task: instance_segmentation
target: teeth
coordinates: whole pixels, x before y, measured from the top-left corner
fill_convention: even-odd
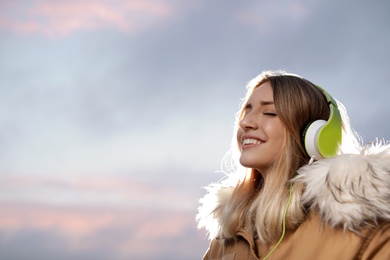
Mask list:
[[[255,139],[244,139],[242,143],[243,145],[248,144],[260,144],[261,142]]]

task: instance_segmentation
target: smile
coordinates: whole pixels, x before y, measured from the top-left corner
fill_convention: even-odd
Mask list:
[[[254,139],[245,139],[242,141],[242,145],[252,144],[257,145],[257,144],[261,144],[262,143],[258,140]]]

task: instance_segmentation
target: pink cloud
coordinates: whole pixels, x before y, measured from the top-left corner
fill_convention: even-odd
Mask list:
[[[25,203],[1,203],[2,213],[2,217],[0,220],[0,229],[6,229],[19,230],[28,228],[41,230],[48,229],[55,229],[62,233],[74,235],[83,235],[94,231],[105,226],[110,225],[113,221],[113,216],[109,214],[101,214],[97,215],[93,214],[93,210],[90,211],[76,208],[70,208],[52,207],[41,205]]]
[[[155,183],[137,181],[126,176],[104,175],[80,175],[76,176],[56,175],[43,175],[3,174],[0,178],[0,207],[1,211],[0,226],[0,248],[8,243],[15,244],[18,239],[24,242],[23,237],[33,233],[51,239],[62,246],[65,251],[77,254],[83,252],[96,252],[101,249],[106,252],[112,252],[115,259],[155,259],[160,254],[176,254],[180,251],[181,256],[172,259],[188,259],[195,254],[200,258],[207,246],[204,233],[196,230],[195,216],[197,204],[197,200],[186,187],[170,182],[164,183],[160,181]]]
[[[275,1],[266,2],[260,2],[255,6],[250,9],[244,9],[237,13],[237,19],[243,23],[253,26],[257,28],[266,33],[271,31],[280,21],[284,21],[288,20],[290,24],[291,23],[298,23],[304,20],[309,15],[309,11],[307,7],[300,2],[296,1],[282,1],[273,2]]]
[[[76,1],[78,0],[58,1],[36,0],[31,4],[27,4],[22,1],[15,1],[11,4],[2,4],[6,9],[0,12],[0,29],[12,31],[23,35],[36,33],[51,36],[67,35],[75,31],[84,31],[95,30],[103,28],[115,28],[121,31],[128,32],[132,32],[144,29],[157,24],[163,19],[172,15],[172,7],[160,0],[145,0],[141,1],[133,0],[114,1],[102,0],[96,1],[92,0]]]
[[[2,214],[0,221],[0,234],[6,233],[0,243],[13,239],[14,233],[19,235],[32,230],[55,237],[61,237],[64,249],[75,252],[94,251],[104,248],[126,258],[136,255],[143,256],[147,259],[153,259],[153,257],[146,258],[146,256],[181,250],[186,254],[198,251],[199,257],[207,247],[207,242],[202,232],[196,230],[196,224],[194,220],[194,212],[190,212],[170,210],[151,210],[140,208],[125,209],[121,208],[91,208],[69,207],[55,207],[25,203],[0,203]]]

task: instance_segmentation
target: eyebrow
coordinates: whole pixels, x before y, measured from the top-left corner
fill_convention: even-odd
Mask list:
[[[260,101],[260,105],[263,106],[274,105],[274,101]],[[252,108],[252,104],[248,102],[245,106],[244,108],[246,109],[250,109]]]
[[[274,101],[261,101],[260,104],[264,106],[270,105],[274,105]]]

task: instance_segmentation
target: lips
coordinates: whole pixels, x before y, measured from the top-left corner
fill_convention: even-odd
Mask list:
[[[242,147],[248,147],[261,144],[262,143],[264,143],[264,141],[259,138],[254,136],[244,135],[241,138]]]

